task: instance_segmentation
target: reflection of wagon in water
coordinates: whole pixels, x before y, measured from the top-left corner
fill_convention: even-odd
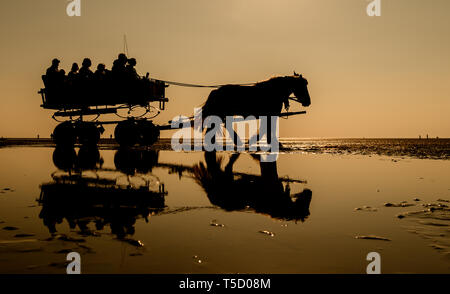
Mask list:
[[[159,137],[159,128],[150,120],[161,112],[165,108],[165,104],[168,100],[165,96],[166,84],[161,81],[149,79],[147,74],[145,78],[129,79],[109,76],[103,80],[79,80],[59,82],[51,81],[46,76],[42,76],[45,87],[38,92],[42,97],[42,108],[56,111],[53,115],[54,120],[65,120],[56,127],[53,133],[53,140],[60,145],[72,145],[77,141],[82,144],[97,144],[103,129],[103,125],[110,124],[117,124],[115,131],[115,137],[117,142],[122,145],[133,145],[137,144],[150,145],[157,141]],[[128,110],[128,118],[114,121],[100,121],[96,120],[102,115],[111,114],[119,115],[120,110]],[[138,109],[142,111],[138,117],[129,115]],[[84,121],[85,116],[96,116],[92,121]],[[150,105],[157,102],[157,106]]]
[[[151,174],[145,174],[137,173],[133,175],[126,175],[114,169],[100,168],[93,170],[73,170],[59,171],[52,174],[53,182],[41,184],[41,192],[38,202],[42,207],[40,216],[51,233],[57,233],[56,224],[61,224],[65,218],[72,230],[78,226],[82,234],[87,234],[92,231],[87,227],[94,222],[96,230],[102,230],[105,225],[109,225],[113,234],[120,238],[123,238],[134,233],[134,225],[137,219],[144,218],[160,213],[165,209],[165,197],[167,193],[159,179]],[[58,157],[58,153],[54,153],[54,159]]]

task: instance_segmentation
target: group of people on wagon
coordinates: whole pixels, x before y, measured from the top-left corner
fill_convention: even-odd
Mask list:
[[[77,63],[73,63],[70,72],[66,75],[65,69],[59,69],[60,61],[56,58],[52,60],[52,64],[46,71],[44,82],[47,92],[51,96],[58,96],[58,101],[51,101],[54,103],[68,103],[61,100],[65,97],[73,103],[98,104],[115,104],[110,100],[119,95],[122,97],[133,97],[142,87],[142,82],[143,78],[139,76],[135,68],[136,62],[136,58],[127,58],[126,54],[121,53],[113,63],[111,70],[106,69],[105,63],[99,63],[94,73],[91,69],[92,63],[88,57],[84,59],[80,68]],[[100,100],[111,99],[108,101],[100,101]],[[71,100],[78,99],[75,101]]]

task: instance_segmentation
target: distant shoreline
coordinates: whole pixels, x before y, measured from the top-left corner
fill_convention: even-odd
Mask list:
[[[375,141],[390,140],[405,141],[426,142],[431,142],[438,141],[442,142],[449,141],[450,138],[428,138],[430,139],[422,138],[423,139],[415,138],[280,138],[280,143],[291,142],[302,142],[325,141],[341,140],[354,141]],[[28,146],[39,147],[55,147],[55,144],[51,138],[0,138],[0,147]],[[101,138],[98,146],[107,147],[119,147],[115,139],[111,138]],[[155,145],[159,147],[171,144],[171,138],[160,138],[159,140]]]
[[[365,155],[369,156],[376,155],[392,157],[404,157],[424,159],[433,159],[450,160],[450,138],[444,138],[435,139],[401,138],[354,138],[350,139],[346,138],[337,139],[333,138],[321,139],[303,138],[280,138],[280,152],[285,153],[331,154],[338,155]],[[7,148],[23,147],[36,148],[55,148],[56,146],[52,139],[48,138],[4,138],[0,140],[0,149]],[[137,149],[149,149],[163,151],[173,151],[170,138],[162,138],[151,146],[138,146]],[[118,150],[120,147],[114,139],[110,138],[100,139],[98,148],[104,150]],[[190,141],[191,149],[189,150],[194,150],[194,145],[202,144],[199,142]],[[78,143],[74,147],[81,147]],[[226,145],[230,143],[224,142]]]
[[[413,138],[409,137],[384,137],[386,138],[378,137],[324,137],[312,138],[290,137],[280,138],[281,141],[292,140],[300,140],[298,141],[305,140],[450,140],[450,138],[441,137],[437,138],[436,137],[424,138],[420,139],[416,137]],[[52,138],[25,138],[1,137],[0,142],[16,142],[20,141],[29,142],[35,142],[52,141]],[[101,141],[110,142],[115,142],[115,139],[106,138],[102,138]],[[160,140],[171,140],[170,136],[169,138],[160,138]]]

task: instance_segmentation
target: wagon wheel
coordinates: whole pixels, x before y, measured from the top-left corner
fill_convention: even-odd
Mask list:
[[[133,146],[137,144],[139,139],[139,134],[137,126],[135,121],[133,120],[125,120],[127,121],[122,121],[118,123],[116,127],[114,132],[115,138],[117,142],[120,146],[129,147]]]
[[[101,163],[101,158],[100,153],[96,145],[83,145],[80,149],[78,153],[78,167],[81,169],[89,170],[90,169],[94,169],[98,166],[96,165]]]
[[[93,146],[97,145],[100,139],[100,132],[96,125],[93,123],[81,122],[76,125],[76,131],[79,143],[83,145],[86,145]]]
[[[160,130],[150,121],[141,121],[138,123],[139,131],[139,144],[145,146],[150,146],[157,142],[159,138],[160,134]]]
[[[76,138],[76,132],[75,127],[73,123],[69,121],[67,121],[58,125],[54,130],[53,135],[53,139],[57,146],[72,146],[75,144]]]
[[[62,145],[64,146],[57,146],[54,151],[52,156],[53,162],[56,167],[61,170],[67,171],[71,171],[75,169],[77,164],[76,162],[77,160],[77,155],[73,146],[67,146]]]

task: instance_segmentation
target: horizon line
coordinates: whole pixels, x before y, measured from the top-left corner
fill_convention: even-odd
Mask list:
[[[450,137],[440,137],[422,137],[421,138],[417,137],[279,137],[280,140],[288,140],[293,139],[300,140],[312,140],[335,139],[420,139],[424,140],[437,139],[450,139]],[[52,137],[38,137],[40,138],[34,137],[0,137],[0,140],[52,140]],[[171,137],[162,137],[158,140],[171,140]],[[113,138],[106,137],[104,138],[99,138],[102,140],[116,140]]]

